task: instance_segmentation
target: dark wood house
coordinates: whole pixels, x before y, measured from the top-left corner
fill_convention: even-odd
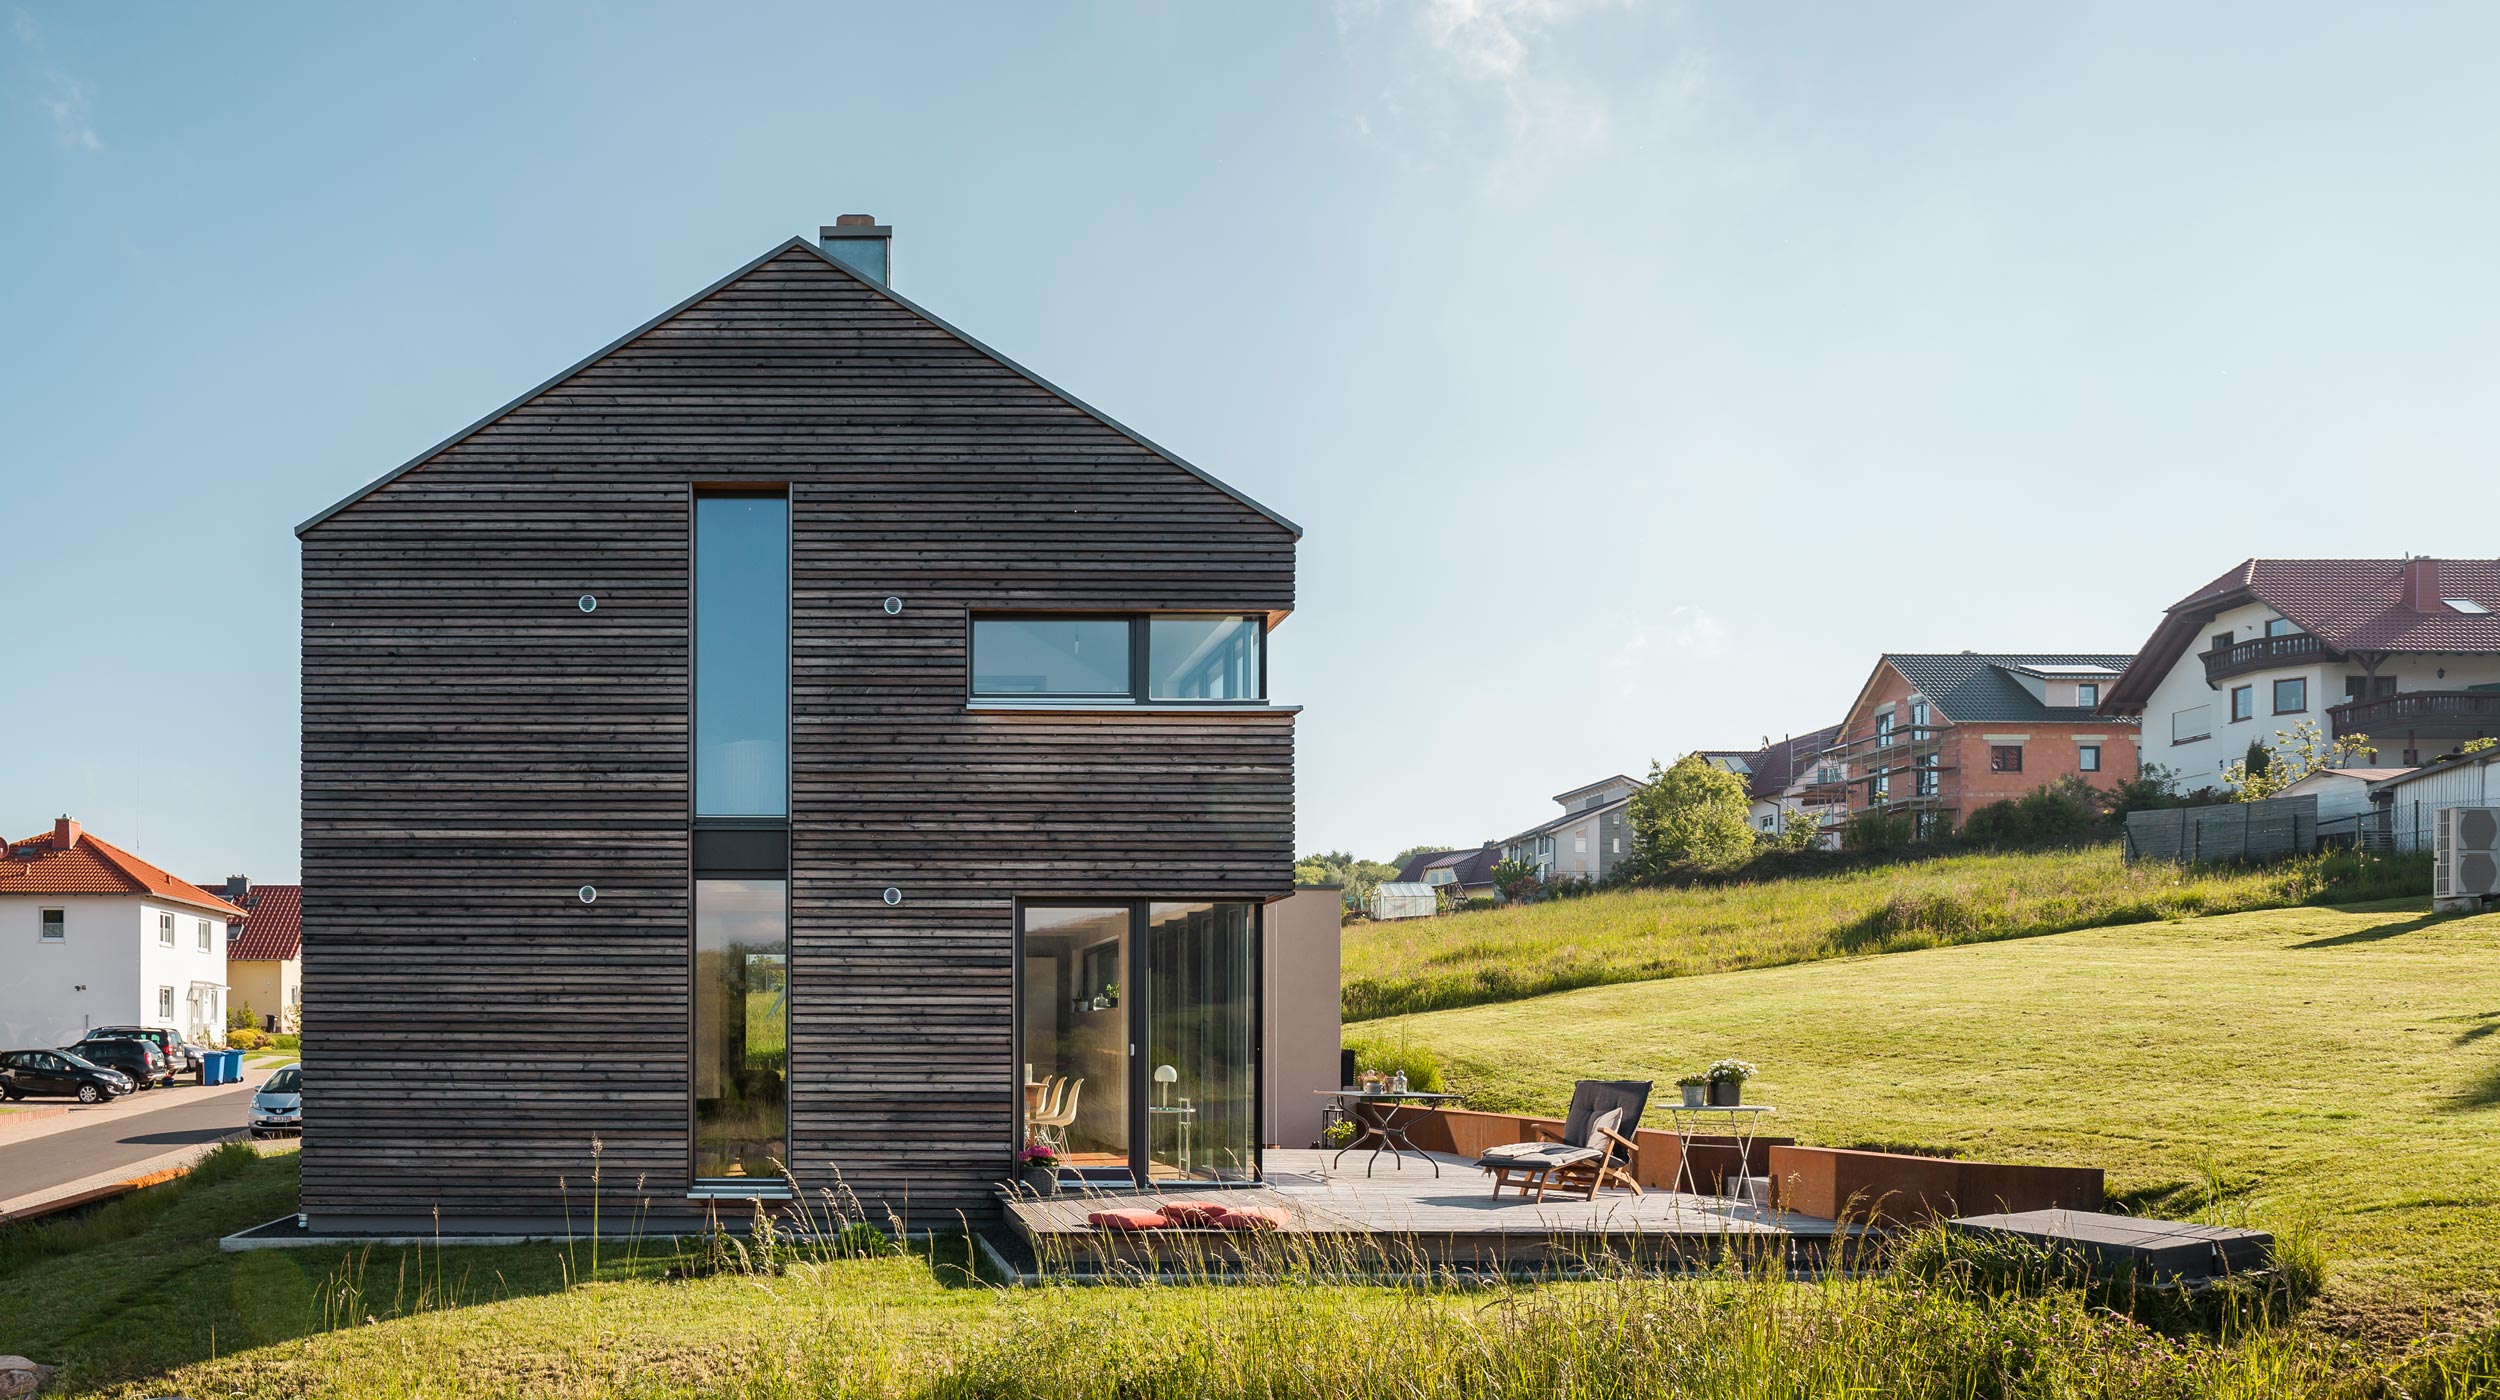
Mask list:
[[[302,525],[302,766],[305,1095],[302,1207],[315,1229],[544,1222],[584,1207],[595,1153],[606,1191],[648,1195],[661,1216],[702,1202],[845,1184],[870,1209],[929,1223],[985,1211],[1022,1145],[1046,1141],[1089,1177],[1242,1180],[1258,1174],[1261,906],[1291,891],[1293,710],[1266,703],[1265,636],[1292,607],[1297,527],[953,328],[887,285],[888,229],[854,218],[776,248]]]

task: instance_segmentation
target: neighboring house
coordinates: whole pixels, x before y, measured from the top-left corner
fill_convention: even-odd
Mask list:
[[[1519,860],[1533,867],[1540,880],[1602,880],[1631,855],[1632,837],[1628,815],[1628,800],[1646,784],[1619,774],[1556,795],[1553,800],[1564,807],[1564,815],[1500,842],[1502,858]]]
[[[1835,725],[1772,742],[1752,751],[1700,750],[1699,757],[1745,780],[1750,803],[1749,819],[1756,830],[1766,835],[1781,835],[1796,820],[1810,820],[1820,829],[1836,826],[1845,813],[1837,798],[1839,773],[1821,768],[1821,755],[1840,739],[1841,726]]]
[[[259,1027],[273,1031],[295,1030],[302,1005],[300,911],[300,885],[253,885],[246,877],[232,876],[213,891],[247,913],[227,927],[228,1005],[236,1011],[249,1011]]]
[[[1407,860],[1396,877],[1398,882],[1423,884],[1454,901],[1497,894],[1493,870],[1503,857],[1502,842],[1488,842],[1479,848],[1418,853]]]
[[[2322,841],[2360,840],[2367,845],[2376,825],[2372,820],[2377,811],[2372,798],[2373,787],[2413,771],[2405,768],[2334,768],[2315,771],[2284,788],[2276,797],[2313,797],[2317,799],[2317,826]]]
[[[2104,714],[2141,719],[2148,762],[2165,768],[2181,792],[2220,786],[2224,769],[2306,719],[2327,739],[2365,735],[2385,767],[2417,767],[2471,738],[2500,735],[2500,561],[2411,559],[2249,559],[2170,607],[2127,671],[2101,698]]]
[[[1265,908],[1293,894],[1294,708],[1267,702],[1265,646],[1293,605],[1297,527],[970,338],[887,285],[889,229],[849,216],[813,242],[790,240],[302,525],[302,924],[306,1089],[322,1106],[302,1152],[300,1206],[313,1228],[392,1232],[442,1218],[504,1230],[556,1228],[579,1203],[595,1137],[609,1182],[631,1182],[673,1230],[693,1228],[710,1202],[834,1189],[922,1229],[995,1214],[1019,1144],[1047,1135],[1090,1182],[1257,1178]]]
[[[1842,735],[1817,759],[1815,787],[1853,815],[1877,808],[1911,818],[1922,836],[1957,829],[1979,805],[2024,794],[2071,774],[2101,789],[2132,779],[2138,771],[2138,735],[2133,722],[2096,713],[2103,689],[2118,677],[2130,659],[2124,654],[2030,653],[1887,654],[1880,658],[1840,727]]]
[[[2437,813],[2441,808],[2472,806],[2500,806],[2500,747],[2442,756],[2422,766],[2370,784],[2370,798],[2375,808],[2377,842],[2400,851],[2431,850],[2435,847]]]
[[[178,1029],[193,1041],[213,1045],[222,1041],[227,987],[225,922],[243,911],[86,831],[64,815],[52,831],[9,844],[0,860],[0,1048],[56,1047],[73,1042],[96,1025],[140,1025]]]

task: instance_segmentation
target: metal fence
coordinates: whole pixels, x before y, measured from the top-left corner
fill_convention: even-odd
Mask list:
[[[2127,818],[2123,848],[2127,861],[2156,859],[2187,863],[2268,860],[2315,850],[2321,835],[2316,796],[2306,795],[2208,807],[2182,808],[2132,813]]]

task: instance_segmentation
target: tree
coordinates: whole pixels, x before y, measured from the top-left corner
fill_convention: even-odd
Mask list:
[[[1535,867],[1532,863],[1514,858],[1507,858],[1495,864],[1491,872],[1496,889],[1503,899],[1516,902],[1534,898],[1540,886]]]
[[[1297,885],[1343,885],[1349,905],[1361,907],[1379,884],[1395,877],[1398,867],[1356,857],[1341,851],[1304,856],[1294,864],[1294,880]]]
[[[2313,773],[2370,759],[2377,753],[2365,735],[2346,735],[2329,742],[2314,720],[2303,719],[2288,730],[2277,730],[2271,749],[2252,744],[2250,756],[2225,768],[2221,780],[2232,788],[2234,801],[2256,801],[2275,796]]]
[[[1419,855],[1449,851],[1457,848],[1447,845],[1437,845],[1427,844],[1408,847],[1392,857],[1388,864],[1395,869],[1402,869],[1409,860]]]
[[[1783,810],[1777,831],[1762,831],[1758,838],[1762,849],[1791,852],[1815,849],[1819,846],[1823,832],[1820,814],[1800,807]]]
[[[1653,760],[1647,785],[1630,799],[1629,816],[1634,832],[1633,864],[1644,873],[1655,873],[1671,865],[1723,866],[1741,861],[1754,850],[1755,839],[1750,820],[1750,800],[1742,780],[1693,753],[1665,769]]]

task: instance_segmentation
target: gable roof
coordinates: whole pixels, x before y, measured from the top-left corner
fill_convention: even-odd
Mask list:
[[[771,262],[794,251],[804,253],[922,319],[1167,462],[1197,478],[1300,538],[1302,527],[1038,375],[886,285],[864,276],[828,255],[811,240],[793,236],[438,443],[325,508],[295,527],[300,538],[352,505],[421,466]]]
[[[1424,870],[1442,858],[1459,853],[1452,849],[1419,852],[1410,857],[1400,868],[1393,882],[1402,883],[1413,883],[1419,881]]]
[[[2008,722],[2090,722],[2106,718],[2090,707],[2048,706],[2010,674],[2028,667],[2094,666],[2119,672],[2132,658],[2124,653],[1993,653],[1961,652],[1940,654],[1884,654],[1849,712],[1853,722],[1883,668],[1889,666],[1931,704],[1938,717],[1956,724]]]
[[[2138,654],[2137,661],[2104,698],[2105,713],[2138,713],[2157,684],[2199,640],[2205,624],[2223,611],[2250,602],[2264,603],[2336,651],[2500,652],[2500,559],[2437,559],[2437,599],[2461,598],[2487,610],[2482,613],[2461,612],[2435,602],[2427,609],[2407,603],[2404,559],[2278,559],[2249,558],[2172,605]]]
[[[1572,810],[1503,840],[1499,845],[1507,846],[1529,837],[1560,829],[1592,817],[1618,812],[1626,808],[1632,796],[1628,794],[1603,804]]]
[[[1493,882],[1492,870],[1502,857],[1499,842],[1469,850],[1451,851],[1427,862],[1423,869],[1448,868],[1452,870],[1455,884],[1462,888],[1490,886]]]
[[[290,961],[301,956],[300,889],[298,885],[254,885],[246,897],[251,901],[239,928],[229,928],[228,961]]]
[[[1749,756],[1748,795],[1760,801],[1775,798],[1795,780],[1797,773],[1838,742],[1842,726],[1834,724],[1815,731],[1775,742]]]
[[[51,896],[88,895],[144,896],[230,916],[241,915],[244,911],[81,829],[69,850],[58,848],[53,831],[8,844],[5,859],[0,859],[0,895]]]

